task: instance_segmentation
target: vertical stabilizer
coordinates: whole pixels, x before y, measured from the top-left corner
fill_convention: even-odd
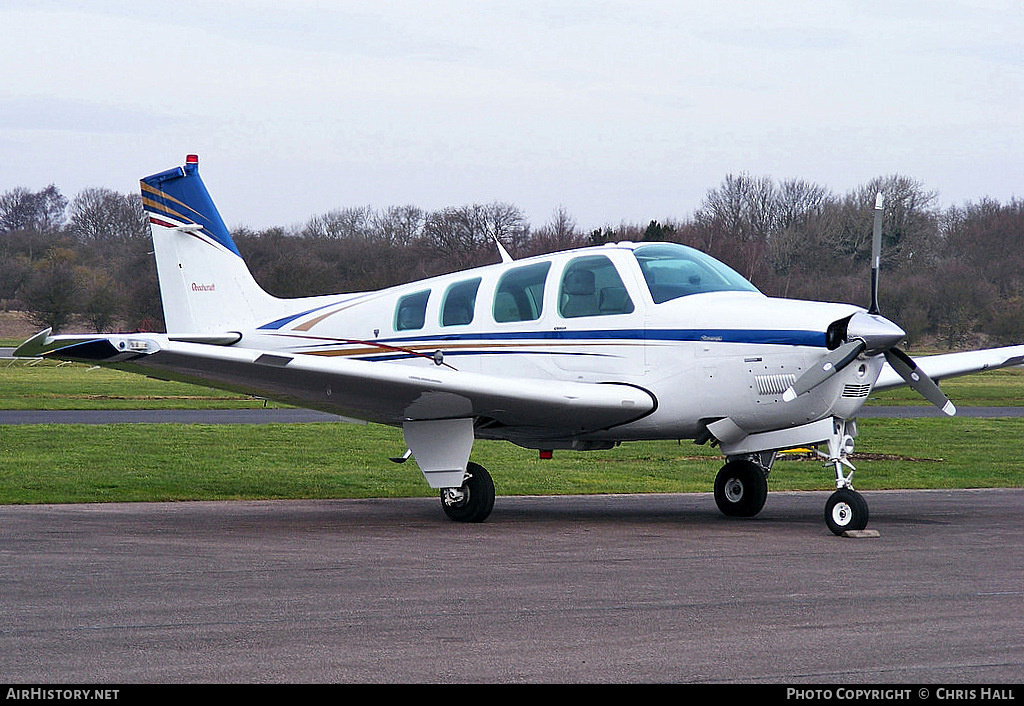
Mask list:
[[[199,175],[197,155],[188,155],[184,166],[143,178],[140,182],[143,204],[149,216],[167,333],[217,333],[244,329],[277,310],[279,301],[265,292],[253,279]]]

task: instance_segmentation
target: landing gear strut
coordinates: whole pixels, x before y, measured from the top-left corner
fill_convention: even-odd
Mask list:
[[[467,466],[467,471],[462,487],[442,489],[440,495],[442,507],[445,513],[451,520],[463,522],[483,522],[492,511],[495,498],[495,489],[489,473],[480,465],[470,462]]]

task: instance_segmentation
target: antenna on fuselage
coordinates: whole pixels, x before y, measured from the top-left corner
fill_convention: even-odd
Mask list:
[[[500,256],[503,263],[509,263],[514,261],[514,260],[507,251],[502,244],[496,234],[493,237],[499,251]]]

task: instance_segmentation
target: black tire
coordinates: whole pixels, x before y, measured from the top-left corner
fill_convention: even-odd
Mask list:
[[[443,489],[440,495],[443,510],[450,520],[462,522],[483,522],[490,514],[493,508],[495,497],[495,491],[492,479],[487,471],[481,466],[472,462],[467,465],[467,477],[463,485],[457,489]]]
[[[840,535],[849,530],[862,530],[866,527],[869,517],[868,506],[865,499],[858,492],[848,489],[840,489],[830,496],[825,506],[824,517],[827,527],[836,535]]]
[[[714,487],[714,497],[719,509],[724,515],[732,517],[751,517],[757,515],[762,509],[766,501],[768,491],[766,473],[756,464],[747,460],[734,460],[726,464],[717,475]]]

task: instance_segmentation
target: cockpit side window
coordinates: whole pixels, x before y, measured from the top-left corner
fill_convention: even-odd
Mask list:
[[[634,252],[655,304],[694,294],[722,291],[758,291],[749,281],[721,262],[695,249],[672,243],[661,243],[637,247]]]
[[[559,314],[564,318],[570,318],[633,313],[634,306],[619,275],[611,261],[605,255],[579,257],[571,261],[563,273],[559,297]]]
[[[477,292],[481,282],[480,278],[455,283],[449,287],[444,296],[441,311],[441,326],[467,325],[473,321]]]
[[[505,273],[501,278],[496,289],[493,307],[493,315],[496,322],[532,321],[541,318],[545,283],[550,266],[549,261],[517,268]]]
[[[430,290],[426,290],[400,298],[396,307],[394,327],[396,331],[417,330],[423,328],[425,321],[425,316]]]

